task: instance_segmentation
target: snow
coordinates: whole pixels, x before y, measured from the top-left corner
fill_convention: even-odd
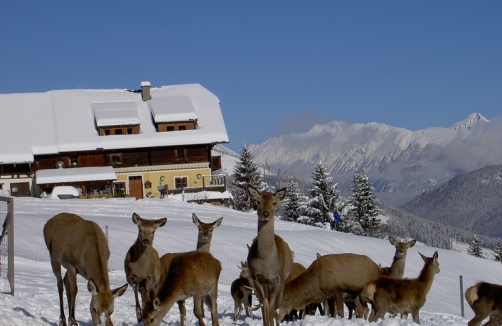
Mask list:
[[[117,178],[113,167],[109,166],[103,167],[91,167],[55,169],[38,170],[36,173],[36,183],[39,184],[61,183],[68,182],[74,182],[106,180],[116,180]]]
[[[58,196],[60,195],[70,195],[75,197],[79,197],[81,195],[77,189],[78,188],[76,188],[72,186],[58,186],[54,187],[50,195],[47,196],[47,198],[52,199],[62,199]]]
[[[137,237],[137,228],[131,220],[132,213],[136,212],[144,218],[156,219],[165,217],[169,220],[164,227],[157,229],[153,245],[160,253],[195,250],[197,239],[197,228],[192,222],[191,214],[195,213],[203,222],[212,222],[223,216],[223,222],[213,233],[211,252],[222,263],[223,269],[219,282],[218,308],[220,325],[232,325],[234,304],[230,294],[230,284],[239,274],[238,264],[246,259],[247,246],[257,234],[257,218],[255,212],[239,212],[220,206],[192,204],[170,198],[135,200],[131,198],[50,200],[37,198],[15,198],[15,295],[0,293],[0,326],[23,325],[56,325],[59,315],[59,304],[55,277],[52,272],[46,247],[43,240],[42,229],[47,220],[58,213],[68,211],[97,222],[107,232],[111,254],[109,262],[109,273],[112,288],[117,288],[126,282],[123,267],[124,256]],[[460,301],[459,278],[461,274],[464,281],[464,290],[479,280],[498,283],[502,272],[502,264],[456,252],[433,248],[418,244],[408,250],[405,277],[416,277],[423,266],[423,262],[418,252],[430,257],[437,249],[441,271],[436,277],[420,315],[422,325],[465,325],[473,315],[469,306],[465,304],[465,318],[460,317]],[[386,240],[356,236],[283,221],[275,220],[275,232],[287,241],[294,252],[295,260],[307,267],[315,258],[317,253],[321,254],[350,252],[364,254],[383,266],[390,266],[394,253],[394,247]],[[136,322],[133,291],[129,287],[125,294],[115,301],[114,323],[121,326],[142,325]],[[86,287],[86,281],[78,275],[79,292],[77,296],[76,317],[80,325],[92,326],[89,310],[90,295]],[[293,322],[289,325],[317,325],[358,326],[371,324],[363,320],[335,319],[317,315],[308,317],[304,320]],[[248,326],[262,325],[261,311],[257,310],[250,319],[241,315],[236,325]],[[384,320],[370,325],[402,326],[414,325],[411,318],[405,321],[387,316]],[[174,306],[164,319],[163,324],[179,324],[179,310]],[[193,300],[187,299],[187,326],[198,324],[192,312]],[[210,324],[210,316],[206,307],[206,322]]]
[[[153,99],[149,101],[149,105],[151,109],[155,122],[171,122],[184,121],[197,120],[197,114],[196,114],[192,100],[187,96],[173,96],[166,99],[166,98]]]
[[[201,144],[224,143],[229,141],[218,98],[208,90],[199,84],[184,84],[158,87],[150,89],[152,98],[161,107],[172,100],[176,101],[180,98],[188,98],[191,102],[191,111],[189,117],[197,116],[197,129],[178,132],[157,132],[154,124],[148,101],[143,101],[140,94],[122,89],[93,89],[54,90],[43,93],[0,94],[0,111],[2,115],[0,122],[0,139],[15,139],[15,142],[7,141],[0,142],[0,163],[10,163],[33,162],[35,155],[56,154],[60,152],[94,151],[100,148],[105,150],[110,149],[136,148]],[[96,127],[96,122],[100,125],[107,125],[111,123],[140,124],[140,134],[99,136]],[[167,112],[161,113],[167,117]]]

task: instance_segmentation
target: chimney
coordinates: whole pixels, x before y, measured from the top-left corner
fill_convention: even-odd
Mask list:
[[[142,81],[141,83],[142,97],[143,101],[146,101],[151,99],[150,88],[151,85],[149,81]]]

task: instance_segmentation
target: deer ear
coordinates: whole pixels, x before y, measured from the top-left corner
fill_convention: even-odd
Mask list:
[[[192,214],[192,220],[195,225],[199,226],[200,222],[199,218],[193,213]]]
[[[97,287],[92,278],[90,278],[87,285],[88,291],[94,296],[96,296],[98,293]]]
[[[391,236],[389,236],[389,242],[393,245],[395,246],[397,243],[397,241]]]
[[[132,215],[132,219],[133,223],[139,226],[140,224],[141,226],[141,218],[138,214],[134,213]]]
[[[419,252],[420,255],[424,261],[425,262],[426,262],[428,257],[425,256]]]
[[[409,241],[407,244],[408,249],[409,248],[414,246],[416,244],[416,240],[411,240],[413,241]]]
[[[126,291],[128,287],[128,283],[127,283],[121,287],[117,288],[113,290],[112,289],[112,294],[114,298],[116,298],[122,296]]]
[[[434,261],[437,261],[438,257],[438,252],[436,251],[433,256]]]
[[[223,219],[223,217],[220,218],[213,223],[213,229],[219,227]]]
[[[156,227],[162,227],[166,224],[167,220],[167,218],[163,218],[161,219],[160,219],[156,221],[155,222]]]
[[[249,184],[248,183],[247,188],[248,193],[252,199],[257,199],[259,197],[259,193],[258,190]]]
[[[279,200],[283,200],[285,197],[287,191],[286,188],[281,188],[283,189],[278,190],[275,194],[276,199]]]
[[[155,310],[158,310],[156,311],[160,310],[160,304],[161,304],[159,299],[157,298],[155,298],[152,303]]]

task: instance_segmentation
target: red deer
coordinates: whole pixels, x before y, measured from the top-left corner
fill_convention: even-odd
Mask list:
[[[491,318],[483,326],[494,326],[502,323],[502,286],[500,285],[484,282],[479,282],[466,290],[465,297],[475,314],[475,316],[468,322],[468,326],[479,326],[483,320],[489,316]]]
[[[68,322],[69,326],[78,326],[75,317],[75,309],[77,290],[77,273],[84,277],[88,282],[87,287],[92,296],[90,304],[90,309],[93,325],[99,325],[112,326],[111,315],[114,309],[114,299],[124,294],[127,288],[127,283],[117,289],[111,290],[109,280],[107,263],[110,253],[105,235],[99,226],[94,222],[86,220],[77,215],[69,213],[60,213],[48,220],[43,229],[44,239],[50,255],[52,269],[57,279],[60,308],[59,326],[66,326],[63,297],[63,283],[66,290],[69,311]],[[63,281],[61,267],[62,266],[67,270]]]
[[[383,319],[386,312],[394,314],[401,313],[402,319],[407,319],[409,313],[411,313],[415,323],[420,323],[419,316],[419,310],[425,303],[427,295],[432,285],[435,275],[440,272],[437,251],[430,258],[420,254],[425,263],[417,279],[397,279],[385,276],[381,276],[369,282],[364,288],[362,292],[361,297],[369,300],[372,304],[374,311],[374,315],[370,318],[370,322],[376,321],[380,318]]]
[[[251,317],[251,312],[261,307],[262,306],[258,306],[254,308],[252,306],[252,297],[251,276],[247,262],[241,262],[241,266],[236,266],[242,270],[239,277],[231,283],[231,294],[234,301],[234,322],[238,322],[237,321],[243,309],[243,305],[247,317]]]
[[[153,247],[153,240],[156,229],[165,225],[168,219],[166,218],[156,220],[142,219],[137,213],[132,213],[132,222],[138,226],[138,235],[135,243],[131,246],[126,255],[124,263],[124,267],[127,281],[132,287],[134,291],[136,308],[136,315],[139,323],[142,319],[142,308],[139,301],[138,292],[140,287],[145,288],[146,291],[141,291],[143,304],[149,301],[160,279],[161,269],[158,252]]]
[[[329,299],[335,299],[338,311],[343,319],[343,292],[358,294],[363,288],[366,283],[379,275],[380,269],[378,265],[366,256],[348,253],[343,254],[333,254],[322,256],[314,261],[299,277],[285,285],[282,300],[279,309],[279,320],[287,314],[293,309],[301,309],[311,302],[324,302]]]
[[[397,242],[393,237],[389,236],[389,241],[396,249],[395,253],[391,267],[387,267],[381,268],[381,275],[388,276],[395,278],[400,278],[400,279],[404,276],[405,268],[405,263],[407,254],[407,250],[415,245],[416,240],[412,240],[408,242]]]
[[[219,326],[217,307],[218,282],[221,271],[221,263],[209,253],[200,251],[194,251],[186,253],[182,253],[166,254],[160,258],[162,269],[162,273],[161,280],[157,288],[155,298],[152,302],[145,304],[143,311],[143,321],[145,326],[158,326],[164,317],[175,303],[186,299],[192,297],[194,298],[194,314],[198,318],[200,326],[205,326],[202,314],[202,296],[208,295],[207,302],[211,309],[212,325]]]
[[[292,253],[287,243],[279,236],[274,233],[274,220],[276,209],[276,203],[284,198],[286,194],[286,188],[281,189],[274,193],[264,191],[261,193],[255,188],[248,184],[247,189],[249,196],[257,202],[258,228],[258,236],[254,239],[248,254],[247,260],[251,273],[253,281],[253,287],[262,306],[262,311],[263,321],[265,326],[272,326],[275,317],[277,326],[284,316],[279,319],[276,318],[276,311],[281,301],[285,281],[291,272],[293,265],[293,260]]]
[[[295,262],[294,261],[292,270],[290,274],[286,280],[285,283],[286,284],[293,280],[303,273],[306,269],[302,264]],[[305,314],[305,309],[300,310],[299,313],[300,313],[298,316],[298,311],[294,309],[290,313],[290,314],[285,316],[285,321],[292,321],[294,317],[295,318],[303,318],[304,312]]]

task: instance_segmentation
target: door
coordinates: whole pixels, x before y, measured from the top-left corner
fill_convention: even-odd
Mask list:
[[[29,182],[24,182],[20,183],[12,183],[10,184],[10,188],[11,196],[16,197],[29,197],[30,195],[30,186]]]
[[[140,176],[130,176],[129,179],[129,195],[130,197],[134,197],[137,199],[142,199],[143,197],[143,192],[142,177]]]

